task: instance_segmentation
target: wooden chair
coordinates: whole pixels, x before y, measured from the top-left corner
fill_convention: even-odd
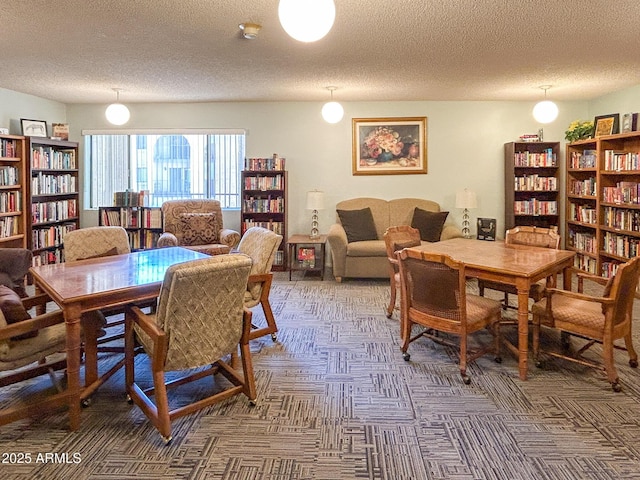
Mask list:
[[[619,266],[615,275],[609,280],[590,275],[580,274],[577,293],[553,288],[547,289],[545,298],[535,303],[532,308],[533,316],[533,348],[534,360],[540,367],[539,356],[541,351],[539,338],[541,326],[554,328],[565,334],[585,339],[587,343],[573,354],[569,350],[568,340],[563,346],[565,351],[561,353],[550,351],[544,352],[550,355],[594,367],[604,369],[614,391],[621,391],[614,360],[614,348],[625,349],[629,355],[629,365],[635,369],[638,365],[638,357],[632,342],[632,310],[640,273],[640,257],[636,257],[626,263]],[[606,285],[601,296],[591,296],[583,293],[584,278]],[[582,354],[596,343],[602,344],[603,364],[584,358]],[[615,345],[614,340],[624,338],[626,348]]]
[[[265,327],[259,328],[253,324],[250,339],[254,339],[269,334],[273,341],[277,340],[276,333],[278,329],[269,301],[270,289],[273,277],[271,270],[278,249],[283,237],[263,227],[251,227],[244,232],[237,249],[241,253],[249,256],[252,260],[252,266],[244,298],[244,306],[249,309],[261,304],[267,324]]]
[[[402,299],[401,304],[402,352],[406,362],[411,358],[407,351],[410,343],[423,336],[441,344],[458,347],[460,352],[459,366],[461,375],[465,384],[471,383],[466,371],[467,364],[487,353],[494,353],[496,362],[500,362],[500,328],[501,302],[466,293],[465,265],[446,255],[408,250],[402,250],[398,256],[399,261]],[[493,334],[493,342],[474,350],[468,347],[468,335],[486,328]],[[438,335],[439,331],[459,337],[459,345]],[[411,338],[412,328],[416,324],[426,327],[424,331]]]
[[[160,293],[157,312],[153,314],[145,314],[137,307],[128,307],[125,317],[126,366],[125,371],[127,392],[134,403],[138,405],[158,430],[166,443],[171,442],[171,421],[240,393],[245,394],[251,402],[255,402],[256,392],[249,342],[252,314],[242,306],[252,260],[244,255],[218,255],[210,258],[177,264],[167,270]],[[169,409],[167,389],[210,376],[220,372],[233,386],[186,405]],[[144,391],[135,381],[134,354],[135,345],[134,333],[149,356],[154,386]],[[223,358],[237,351],[239,345],[242,364],[243,376],[239,375]],[[165,371],[184,371],[184,377],[165,383]],[[151,394],[156,398],[154,403],[150,398]]]
[[[397,295],[397,291],[400,285],[399,265],[396,256],[396,252],[405,248],[421,245],[420,233],[419,230],[407,225],[388,227],[383,236],[385,243],[386,251],[389,264],[390,288],[390,300],[386,312],[387,319],[391,317],[395,308]]]
[[[505,244],[517,248],[520,246],[533,246],[547,248],[560,249],[560,237],[555,228],[544,228],[532,226],[517,226],[506,231],[505,240]],[[509,294],[518,294],[515,286],[502,283],[496,281],[482,280],[478,279],[479,296],[484,296],[485,289],[490,289],[504,292],[503,309],[509,308]],[[529,292],[529,297],[536,301],[538,301],[544,297],[545,290],[547,286],[556,287],[556,277],[551,278],[541,280],[532,285]]]

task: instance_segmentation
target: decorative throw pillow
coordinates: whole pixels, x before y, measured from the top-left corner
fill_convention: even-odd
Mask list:
[[[370,208],[368,207],[360,210],[337,210],[340,221],[346,233],[349,244],[350,243],[359,241],[374,240],[378,239],[377,233]]]
[[[31,317],[23,305],[19,295],[10,288],[0,284],[0,308],[8,325],[32,318]],[[12,337],[12,340],[20,340],[34,337],[38,335],[38,331],[34,331]]]
[[[412,241],[398,242],[393,244],[394,253],[395,252],[401,250],[405,248],[408,248],[416,246],[420,246],[421,244],[420,240],[410,240]]]
[[[176,225],[176,230],[175,234],[180,244],[185,246],[198,245],[205,245],[219,242],[215,213],[184,213],[179,216],[179,219]]]
[[[117,247],[112,247],[112,248],[104,252],[77,259],[78,260],[82,260],[98,258],[111,256],[118,255],[118,251]]]
[[[411,227],[416,228],[420,231],[420,236],[423,241],[434,242],[439,241],[442,233],[443,226],[449,213],[448,211],[440,212],[432,212],[415,207]]]

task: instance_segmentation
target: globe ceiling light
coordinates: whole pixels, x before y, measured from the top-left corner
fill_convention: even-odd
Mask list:
[[[551,101],[546,99],[547,90],[552,86],[546,85],[539,87],[545,91],[545,100],[539,102],[535,105],[533,109],[533,113],[534,119],[540,123],[544,124],[553,122],[557,118],[559,111],[558,107],[555,103]]]
[[[113,125],[124,125],[129,121],[130,117],[130,112],[128,108],[124,105],[119,102],[119,97],[120,89],[115,88],[113,89],[116,93],[117,97],[116,102],[108,106],[105,112],[106,119]]]
[[[314,42],[324,37],[332,28],[335,18],[335,7],[334,0],[279,0],[278,13],[281,25],[288,35],[297,40],[303,42]]]
[[[340,122],[342,119],[344,114],[344,110],[341,104],[333,100],[333,92],[338,87],[330,86],[326,87],[331,93],[331,100],[323,105],[321,113],[324,120],[328,123],[334,124]]]

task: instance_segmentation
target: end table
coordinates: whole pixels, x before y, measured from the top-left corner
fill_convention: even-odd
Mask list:
[[[296,234],[289,237],[287,242],[289,250],[289,280],[291,280],[292,271],[320,271],[321,280],[324,280],[325,256],[325,250],[327,235],[320,235],[316,238],[310,238],[309,235]]]

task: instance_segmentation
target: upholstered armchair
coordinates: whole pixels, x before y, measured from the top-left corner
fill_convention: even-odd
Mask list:
[[[246,395],[251,403],[255,403],[256,391],[249,341],[251,314],[243,305],[251,264],[249,256],[239,255],[219,255],[204,259],[174,265],[167,270],[160,292],[156,314],[145,314],[137,307],[128,308],[126,314],[125,336],[126,364],[125,373],[127,393],[157,428],[166,443],[171,442],[171,424],[174,420],[240,393]],[[210,396],[186,405],[169,407],[166,390],[220,372],[232,385],[220,391],[221,385],[215,382]],[[134,333],[150,358],[149,367],[152,371],[153,388],[144,391],[135,381],[134,351],[135,347]],[[242,376],[226,360],[237,352],[239,346],[242,363]],[[165,384],[165,372],[183,372],[184,376]]]
[[[162,206],[164,232],[157,242],[157,247],[181,246],[207,254],[213,255],[228,253],[230,249],[236,246],[240,240],[240,234],[233,230],[224,228],[222,212],[219,200],[205,199],[197,200],[189,199],[187,200],[174,200],[164,202]]]
[[[65,261],[75,261],[85,259],[130,253],[131,251],[129,240],[126,230],[119,226],[100,226],[79,229],[68,232],[64,238],[64,251]]]

